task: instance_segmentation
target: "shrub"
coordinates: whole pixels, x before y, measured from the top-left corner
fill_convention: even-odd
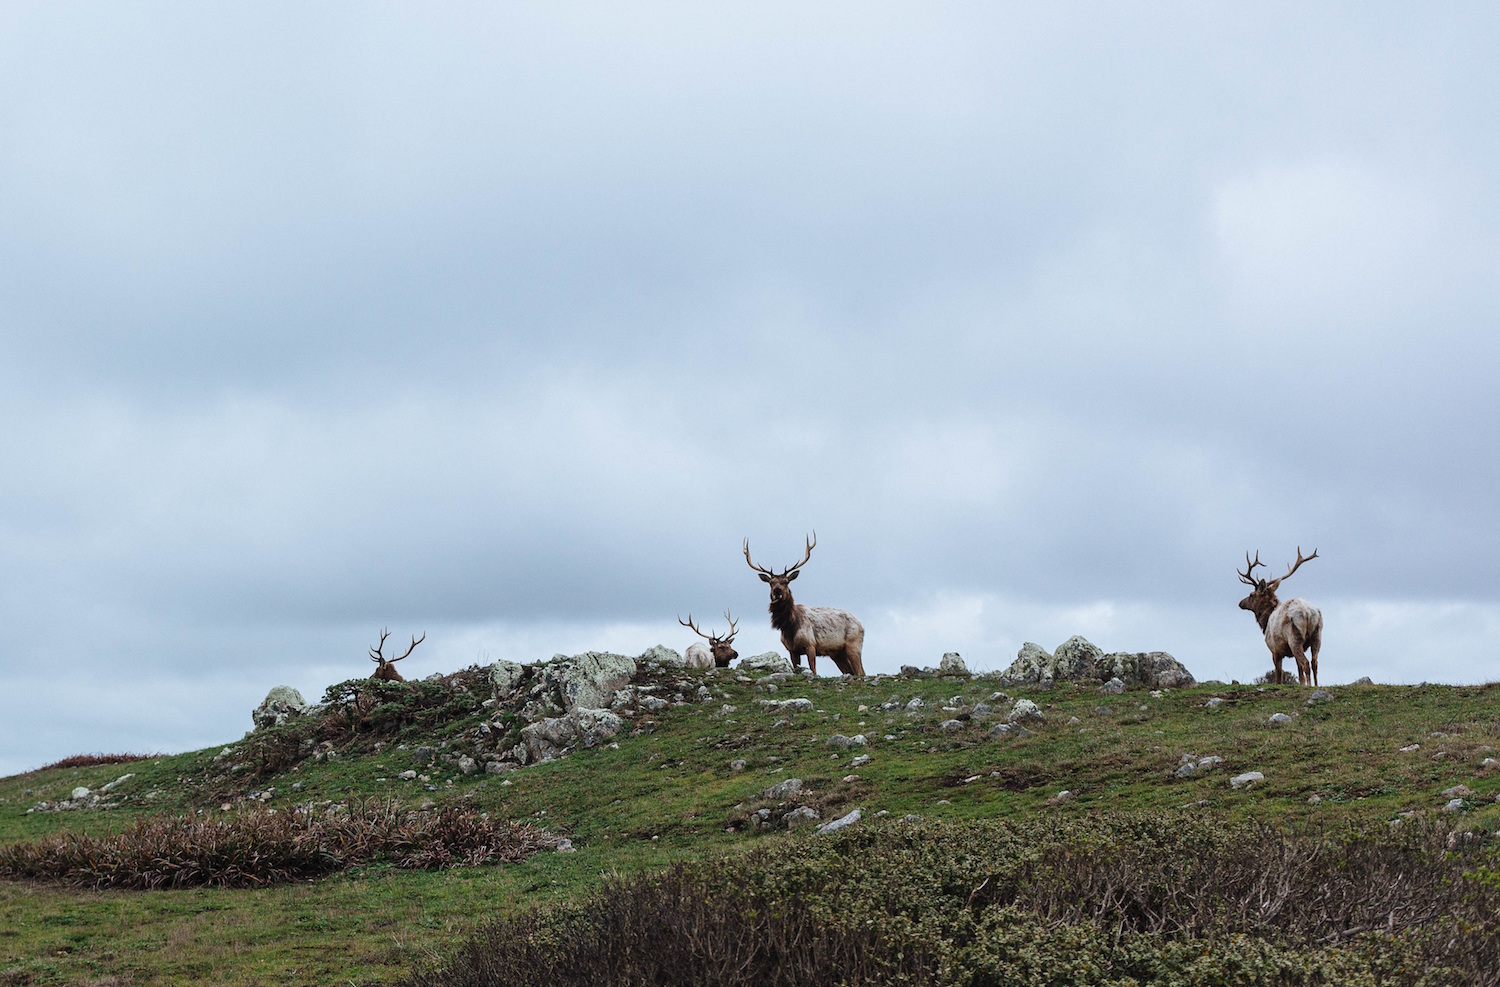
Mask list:
[[[446,968],[421,971],[411,982],[423,986],[730,983],[717,971],[744,970],[742,982],[827,983],[934,982],[976,987],[1079,984],[1500,984],[1500,881],[1494,880],[1495,844],[1428,823],[1339,830],[1293,830],[1256,823],[1124,814],[1084,820],[1043,819],[944,826],[872,826],[828,838],[785,841],[779,847],[609,884],[577,907],[501,920],[478,934]]]
[[[0,878],[54,881],[75,886],[154,889],[202,886],[256,887],[321,876],[355,866],[386,860],[398,868],[429,869],[518,861],[559,841],[532,825],[498,822],[467,809],[449,808],[433,812],[413,812],[390,802],[371,802],[317,812],[306,809],[279,812],[259,809],[227,817],[156,817],[139,820],[127,831],[102,837],[63,831],[31,842],[0,846]]]
[[[113,754],[91,753],[70,756],[35,769],[31,774],[55,769],[76,768],[136,762],[162,756],[158,754],[117,753]]]

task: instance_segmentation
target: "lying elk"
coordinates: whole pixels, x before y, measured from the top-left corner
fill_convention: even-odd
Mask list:
[[[1301,598],[1278,602],[1276,589],[1305,562],[1318,557],[1316,548],[1311,556],[1303,557],[1298,546],[1296,561],[1282,577],[1272,580],[1253,578],[1252,573],[1255,566],[1264,566],[1257,554],[1253,562],[1246,552],[1247,570],[1237,573],[1243,583],[1252,587],[1252,593],[1239,603],[1239,608],[1253,612],[1263,632],[1274,663],[1274,682],[1281,683],[1287,681],[1281,665],[1285,657],[1293,657],[1297,663],[1299,684],[1317,686],[1318,661],[1323,623],[1320,610]]]
[[[697,627],[690,613],[687,621],[683,621],[679,615],[679,623],[689,628],[709,642],[707,646],[700,642],[695,642],[688,647],[685,656],[686,666],[692,668],[707,668],[713,666],[726,669],[738,655],[731,645],[737,632],[736,623],[727,609],[724,614],[729,623],[729,633],[723,637],[704,633]]]
[[[816,542],[815,532],[806,542],[804,559],[778,574],[757,565],[752,561],[747,538],[743,544],[746,561],[770,587],[769,611],[773,628],[778,630],[794,664],[800,668],[802,655],[806,655],[811,670],[816,675],[816,656],[831,657],[842,673],[863,676],[862,651],[864,632],[862,625],[853,615],[841,609],[822,607],[806,607],[795,603],[788,584],[798,576],[798,571],[809,559]]]
[[[377,663],[377,668],[370,678],[393,682],[401,682],[405,681],[402,675],[395,669],[394,664],[410,655],[418,644],[425,640],[425,631],[420,638],[414,636],[408,649],[399,657],[387,659],[383,656],[383,646],[388,634],[388,630],[382,629],[378,645],[370,650],[370,659]]]

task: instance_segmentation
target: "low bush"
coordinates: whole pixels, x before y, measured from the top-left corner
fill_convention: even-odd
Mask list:
[[[56,769],[77,768],[136,762],[162,756],[153,754],[116,753],[114,754],[93,753],[70,756],[35,769],[30,774]]]
[[[65,831],[33,841],[0,846],[0,877],[44,881],[97,888],[163,889],[201,886],[254,887],[319,877],[347,868],[379,862],[410,869],[433,869],[517,861],[559,842],[532,825],[496,821],[468,809],[451,808],[424,813],[404,809],[394,803],[373,801],[318,811],[307,809],[280,811],[259,809],[232,815],[146,818],[121,833],[101,837]]]
[[[1500,893],[1494,841],[1456,833],[1434,823],[1338,830],[1304,830],[1158,815],[1120,816],[1073,821],[1050,819],[943,826],[875,826],[829,838],[809,839],[653,876],[611,881],[585,901],[566,909],[507,918],[483,930],[447,965],[414,974],[416,987],[511,985],[782,983],[937,983],[976,987],[1079,984],[1336,984],[1500,984]]]

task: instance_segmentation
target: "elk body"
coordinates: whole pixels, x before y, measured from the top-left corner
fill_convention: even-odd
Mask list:
[[[1305,562],[1317,557],[1317,551],[1304,558],[1298,547],[1296,561],[1283,576],[1273,580],[1255,578],[1252,573],[1255,566],[1264,566],[1257,554],[1253,562],[1246,552],[1247,568],[1244,572],[1237,572],[1242,582],[1252,587],[1252,593],[1239,603],[1239,608],[1253,612],[1262,630],[1274,664],[1274,679],[1278,684],[1286,681],[1281,662],[1291,656],[1297,663],[1299,684],[1318,686],[1318,661],[1323,623],[1320,610],[1299,597],[1280,602],[1276,594],[1279,585]]]
[[[395,669],[394,664],[410,655],[418,644],[425,640],[425,631],[420,638],[414,636],[408,649],[398,657],[388,659],[383,656],[383,646],[388,634],[388,630],[382,629],[377,647],[370,649],[370,659],[377,663],[377,668],[370,678],[393,682],[401,682],[405,681],[402,675]]]
[[[690,613],[686,622],[679,617],[679,623],[689,628],[709,642],[706,646],[701,642],[694,642],[687,650],[685,657],[687,667],[696,668],[706,668],[710,667],[727,668],[738,655],[731,643],[737,632],[736,622],[726,609],[725,616],[729,623],[729,633],[724,636],[703,633],[694,623]]]
[[[773,628],[780,632],[782,641],[795,665],[801,667],[801,656],[806,656],[811,669],[816,675],[816,658],[821,655],[831,658],[842,673],[863,676],[862,652],[864,627],[853,615],[842,609],[822,607],[806,607],[795,602],[788,584],[797,577],[798,571],[809,559],[816,540],[815,534],[806,541],[805,559],[777,574],[752,562],[747,538],[743,544],[746,561],[769,586],[770,596],[769,611]]]

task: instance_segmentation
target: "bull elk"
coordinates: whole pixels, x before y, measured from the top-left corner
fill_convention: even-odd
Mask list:
[[[1324,622],[1320,610],[1301,598],[1294,598],[1280,603],[1276,594],[1279,585],[1293,574],[1305,562],[1318,557],[1316,549],[1310,556],[1303,557],[1299,545],[1296,561],[1283,576],[1272,580],[1253,577],[1255,566],[1264,566],[1257,553],[1254,560],[1246,552],[1247,570],[1237,573],[1242,582],[1252,587],[1251,594],[1239,602],[1239,608],[1253,612],[1264,634],[1266,643],[1272,654],[1275,682],[1280,683],[1287,681],[1281,664],[1286,657],[1293,657],[1297,664],[1299,684],[1318,686],[1318,655]]]
[[[383,656],[383,646],[386,639],[389,635],[387,629],[382,629],[379,642],[376,647],[369,649],[371,660],[377,663],[377,668],[370,678],[393,682],[401,682],[405,681],[403,677],[394,667],[395,663],[409,656],[420,643],[425,640],[425,631],[420,638],[414,636],[410,645],[406,651],[398,657],[388,659]]]
[[[727,668],[738,655],[732,646],[732,642],[737,632],[735,621],[727,609],[724,614],[729,623],[729,633],[724,636],[703,633],[694,622],[690,613],[686,622],[679,616],[679,623],[689,628],[709,642],[706,647],[700,642],[696,642],[688,648],[685,656],[688,667],[705,668],[711,664],[719,668]]]
[[[812,672],[816,675],[816,657],[820,655],[831,658],[842,673],[863,676],[862,651],[864,627],[853,615],[842,609],[823,607],[808,607],[795,603],[788,584],[798,576],[798,571],[809,559],[816,542],[815,531],[811,538],[805,540],[806,548],[803,560],[777,574],[755,564],[751,557],[747,538],[744,543],[744,553],[747,563],[769,587],[770,597],[769,609],[772,627],[780,632],[782,641],[795,665],[800,667],[802,655],[806,656]]]

